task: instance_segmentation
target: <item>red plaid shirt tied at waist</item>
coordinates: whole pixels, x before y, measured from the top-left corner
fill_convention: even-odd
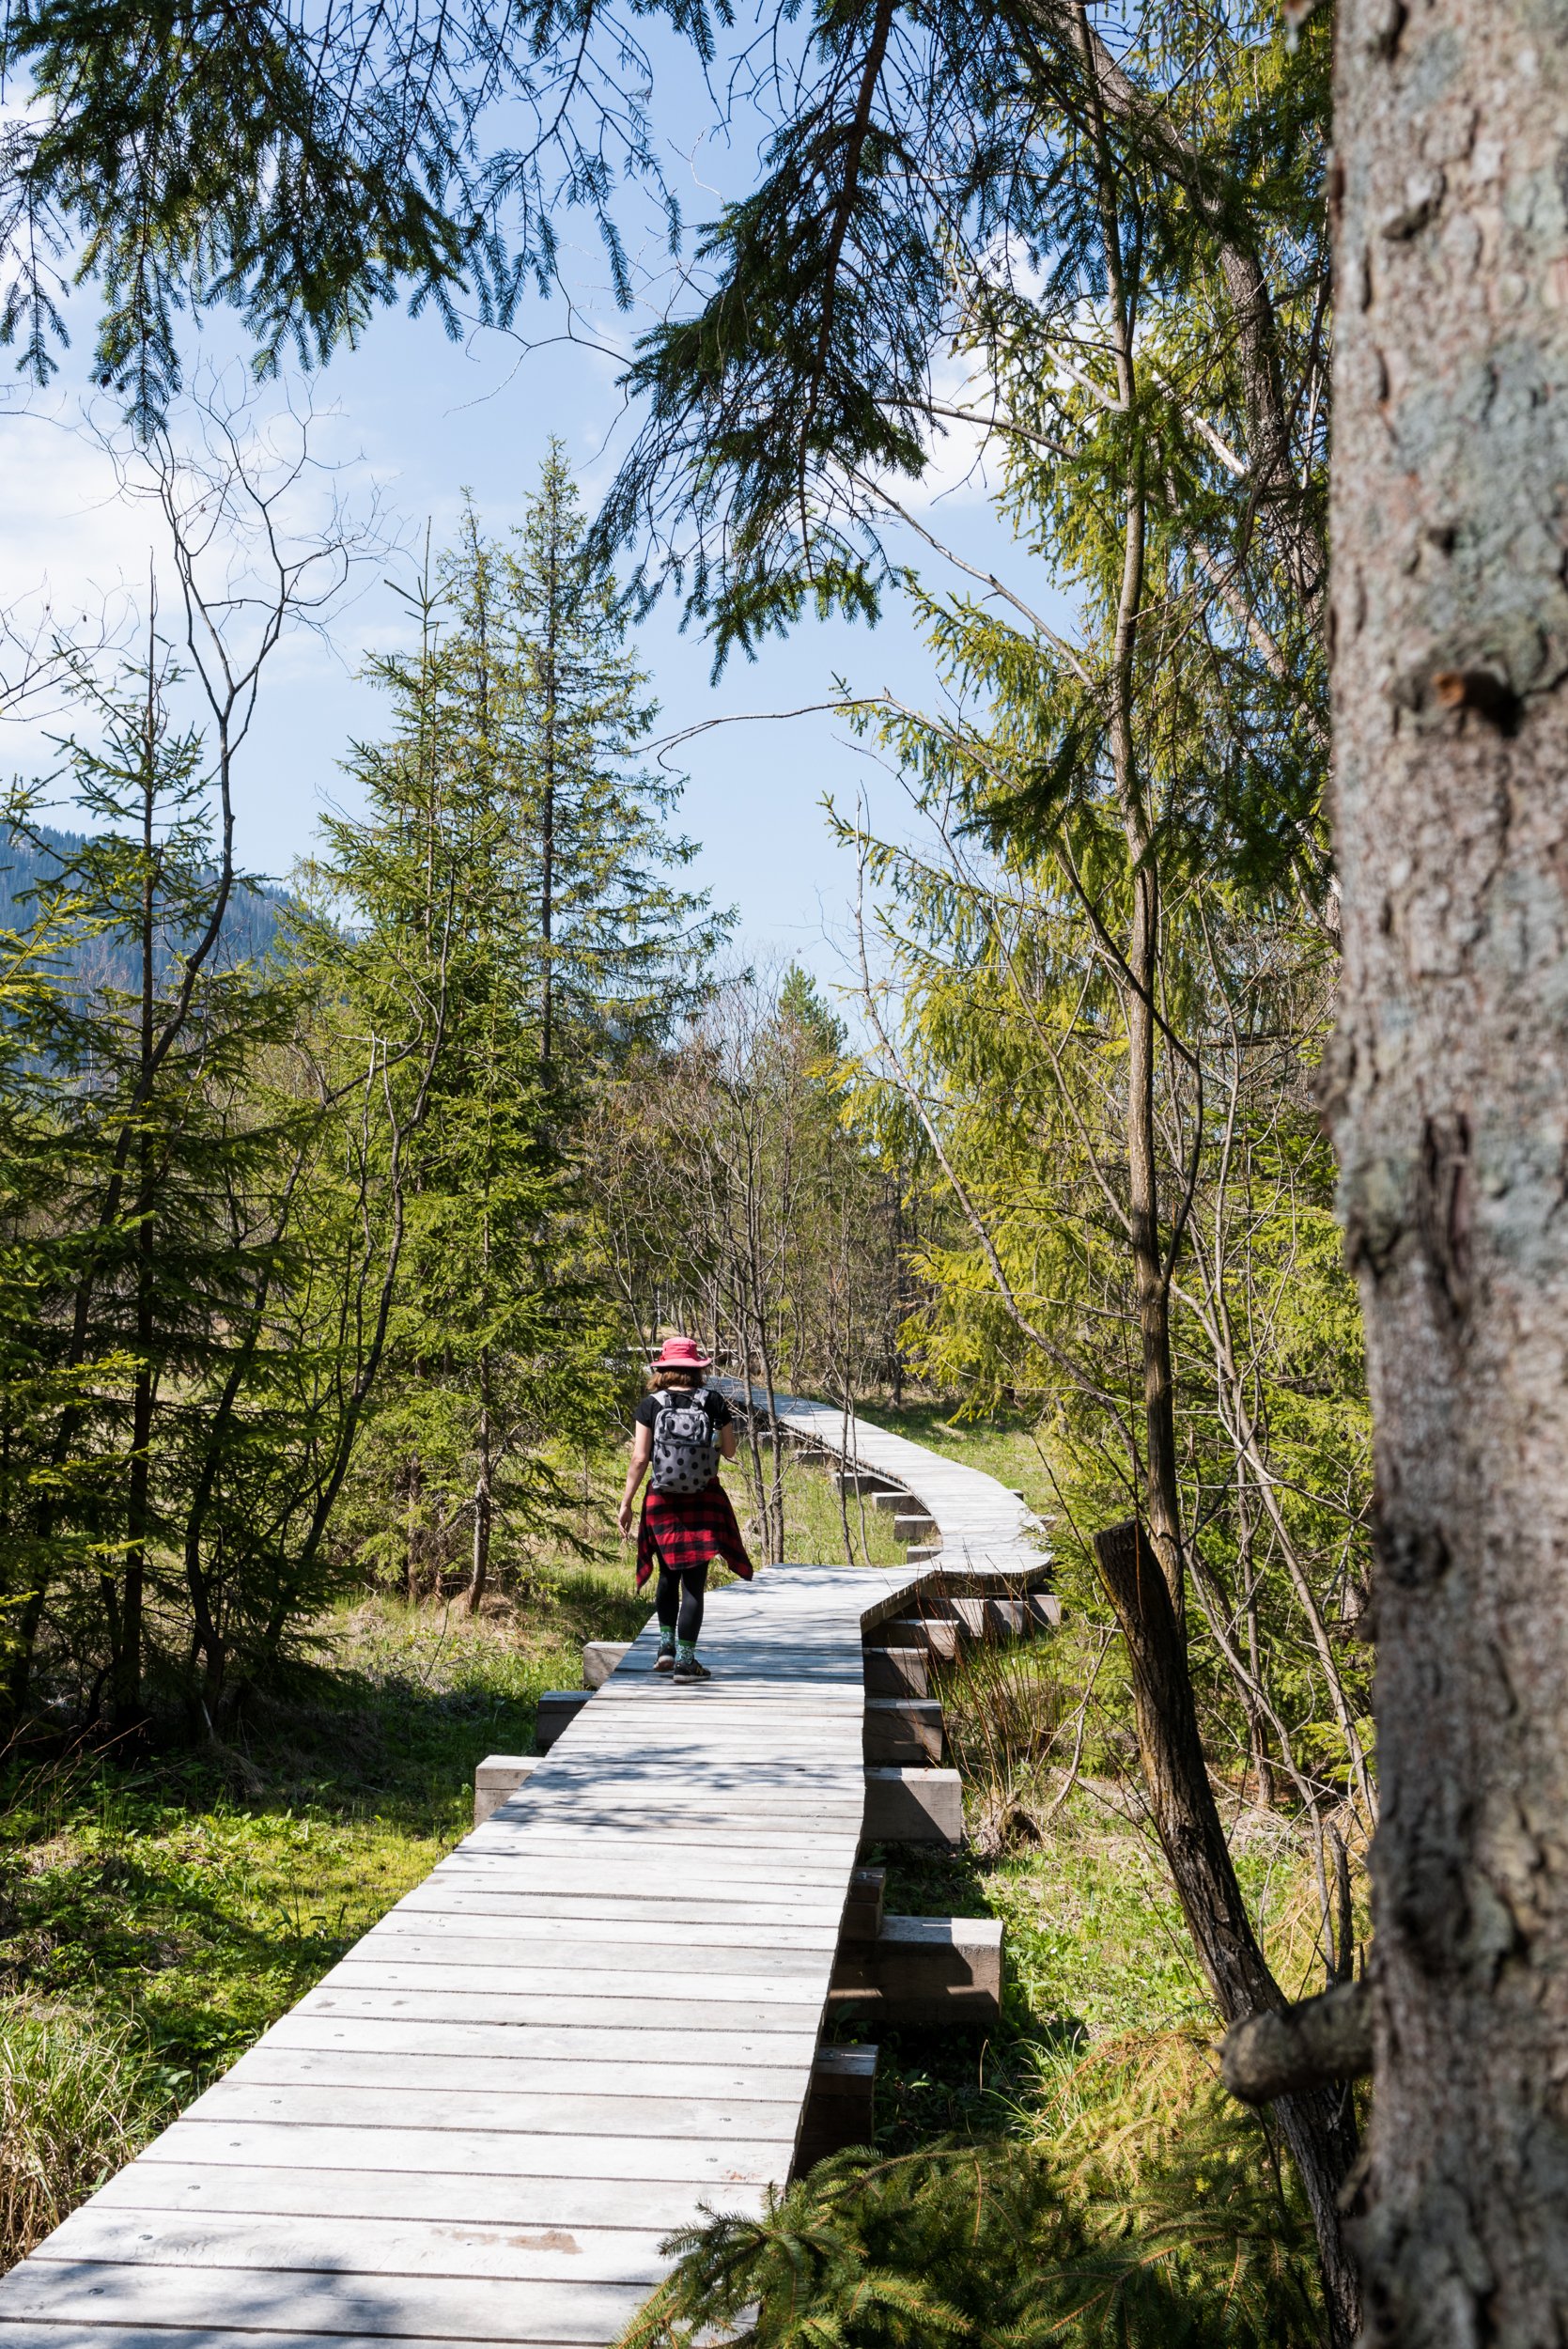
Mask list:
[[[640,1521],[637,1546],[636,1588],[641,1589],[658,1565],[677,1573],[707,1565],[717,1555],[739,1577],[749,1581],[753,1574],[729,1496],[718,1480],[697,1494],[663,1493],[650,1489],[645,1496]]]

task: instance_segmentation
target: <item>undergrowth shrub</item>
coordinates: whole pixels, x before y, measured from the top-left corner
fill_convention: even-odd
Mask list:
[[[1133,2123],[1076,2170],[1046,2147],[1013,2140],[936,2145],[884,2162],[863,2148],[836,2156],[771,2200],[760,2220],[722,2215],[671,2239],[679,2264],[623,2335],[623,2349],[691,2349],[711,2339],[747,2349],[1314,2349],[1321,2338],[1310,2242],[1259,2123],[1225,2112],[1218,2092],[1150,2142]]]
[[[21,2259],[171,2119],[185,2075],[171,2073],[146,2054],[130,2030],[47,2010],[21,2009],[0,2017],[0,2270]]]

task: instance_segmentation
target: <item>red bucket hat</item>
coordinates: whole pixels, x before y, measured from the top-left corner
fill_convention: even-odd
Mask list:
[[[684,1336],[675,1336],[665,1340],[660,1351],[655,1360],[654,1367],[678,1367],[698,1369],[711,1366],[711,1360],[695,1341]]]

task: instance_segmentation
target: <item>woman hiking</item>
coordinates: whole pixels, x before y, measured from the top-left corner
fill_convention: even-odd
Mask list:
[[[633,1506],[644,1474],[652,1470],[637,1535],[636,1587],[641,1590],[658,1567],[656,1608],[661,1634],[655,1670],[688,1683],[712,1676],[696,1657],[708,1566],[716,1554],[745,1580],[753,1575],[729,1498],[719,1479],[719,1459],[736,1457],[737,1437],[729,1406],[702,1379],[712,1361],[691,1338],[676,1336],[668,1338],[647,1375],[648,1392],[635,1408],[631,1457],[617,1519],[624,1537],[631,1534]]]

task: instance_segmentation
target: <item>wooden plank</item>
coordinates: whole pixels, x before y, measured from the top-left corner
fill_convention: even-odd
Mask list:
[[[800,1850],[802,1858],[833,1837],[852,1839],[858,1829],[856,1799],[846,1765],[841,1789],[814,1807],[808,1793],[759,1782],[748,1790],[691,1786],[685,1796],[655,1787],[658,1773],[650,1770],[643,1781],[612,1781],[551,1796],[531,1790],[518,1800],[526,1804],[529,1828],[536,1832],[551,1827],[568,1834],[588,1828],[616,1829],[637,1823],[649,1837],[666,1825],[688,1841],[766,1843],[780,1854]],[[494,1835],[505,1821],[492,1821],[484,1831]]]
[[[0,2282],[0,2317],[10,2323],[39,2315],[62,2323],[202,2326],[221,2309],[227,2328],[244,2332],[334,2332],[375,2339],[393,2337],[522,2343],[600,2343],[623,2328],[647,2294],[640,2285],[360,2275],[236,2268],[159,2268],[45,2260],[24,2262]]]
[[[461,1846],[425,1880],[474,1892],[524,1889],[560,1897],[621,1893],[629,1900],[672,1897],[671,1871],[661,1850],[647,1844],[595,1843],[590,1856],[556,1841],[505,1853],[470,1854]],[[696,1902],[712,1899],[716,1889],[733,1885],[741,1899],[763,1898],[782,1910],[820,1906],[831,1899],[841,1871],[833,1850],[813,1859],[802,1853],[793,1861],[787,1879],[780,1879],[775,1846],[745,1848],[727,1842],[722,1851],[703,1857],[699,1848],[681,1863],[678,1896]]]
[[[816,2033],[822,2003],[741,1998],[714,1999],[707,1984],[703,2006],[672,1999],[666,1987],[651,1982],[636,1994],[582,1996],[563,1977],[551,1977],[553,1987],[527,1990],[504,1978],[500,1988],[490,1988],[458,1972],[455,1982],[433,1982],[428,1969],[408,1968],[390,1983],[373,1978],[350,1982],[329,1979],[301,2001],[301,2010],[314,2014],[366,2015],[386,2021],[402,2017],[431,2022],[459,2022],[513,2029],[646,2029],[657,2016],[678,2015],[678,2029],[718,2032]]]
[[[565,1962],[555,1967],[410,1962],[402,1956],[396,1964],[353,1954],[324,1979],[343,1990],[366,1989],[447,1990],[558,1998],[562,2002],[583,2008],[595,2000],[626,2001],[638,1976],[637,1968],[592,1970]],[[700,1969],[703,2001],[759,2008],[772,2003],[810,2011],[822,1974],[762,1976],[749,1971],[725,1975],[690,1963],[691,1952],[667,1981],[644,1968],[644,1995],[675,2003],[699,1994],[682,1987],[683,1980]]]
[[[411,1907],[401,1904],[366,1935],[360,1945],[414,1940],[430,1945],[451,1941],[500,1942],[533,1952],[537,1945],[567,1944],[574,1954],[567,1962],[606,1963],[606,1952],[621,1952],[634,1934],[632,1964],[641,1968],[652,1949],[686,1951],[697,1941],[706,1952],[763,1951],[772,1958],[784,1952],[831,1954],[837,1939],[838,1922],[709,1921],[694,1936],[690,1920],[670,1920],[648,1913],[652,1904],[639,1904],[634,1924],[624,1915],[605,1917],[556,1916],[541,1913],[525,1903],[508,1903],[499,1910],[472,1899],[451,1907],[438,1898]]]
[[[430,2053],[399,2048],[392,2064],[385,2047],[300,2048],[273,2043],[269,2035],[240,2059],[224,2077],[225,2084],[241,2077],[246,2087],[383,2088],[392,2077],[399,2090],[447,2092],[473,2099],[483,2093],[544,2099],[627,2097],[632,2089],[627,2059],[539,2060],[522,2053]],[[799,2103],[805,2093],[812,2059],[758,2069],[704,2061],[660,2061],[660,2039],[650,2032],[635,2067],[635,2093],[659,2101],[689,2097],[695,2102]]]
[[[647,1845],[603,1844],[596,1838],[592,1858],[581,1858],[582,1846],[555,1840],[508,1853],[468,1854],[462,1847],[432,1873],[432,1877],[477,1890],[488,1887],[570,1897],[613,1884],[630,1904],[668,1892],[672,1874],[667,1857],[654,1858]],[[781,1880],[776,1848],[726,1843],[722,1856],[700,1844],[689,1848],[680,1864],[680,1883],[691,1885],[693,1900],[710,1897],[713,1890],[731,1884],[745,1900],[762,1891],[782,1908],[811,1907],[830,1899],[842,1877],[842,1860],[822,1856],[791,1858],[788,1880]]]
[[[176,2209],[128,2208],[101,2197],[66,2221],[45,2246],[45,2258],[161,2267],[317,2270],[384,2278],[424,2275],[640,2284],[644,2293],[668,2270],[657,2229],[585,2229],[475,2222],[457,2216],[447,2220]]]
[[[662,1848],[673,1875],[692,1855],[768,1855],[781,1874],[789,1875],[796,1863],[830,1862],[840,1875],[849,1865],[863,1832],[863,1794],[861,1812],[852,1822],[837,1821],[817,1839],[803,1843],[797,1833],[769,1835],[766,1817],[751,1815],[723,1822],[709,1815],[683,1822],[678,1813],[659,1810],[644,1819],[647,1846]],[[623,1829],[638,1816],[632,1805],[609,1812],[573,1816],[563,1810],[549,1820],[549,1833],[540,1835],[536,1848],[572,1846],[581,1851],[591,1838],[597,1850],[601,1831]]]
[[[560,1968],[620,1975],[656,1976],[661,1970],[682,1976],[723,1974],[743,1980],[754,1974],[776,1980],[815,1981],[836,1942],[836,1933],[815,1931],[807,1947],[770,1946],[753,1936],[729,1942],[706,1936],[699,1946],[679,1926],[647,1924],[633,1942],[625,1928],[555,1920],[443,1918],[438,1915],[397,1916],[396,1911],[355,1945],[367,1957],[383,1952],[393,1964],[494,1967],[513,1958],[521,1969]]]
[[[869,1644],[864,1647],[864,1686],[868,1696],[908,1696],[924,1700],[929,1688],[929,1652],[922,1646],[886,1647]]]
[[[752,2074],[772,2069],[794,2071],[810,2066],[815,2038],[811,2032],[739,2031],[683,2027],[678,2021],[665,2022],[661,2009],[635,2026],[474,2024],[399,2014],[390,2016],[318,2013],[301,2005],[274,2024],[250,2053],[272,2047],[303,2051],[343,2049],[396,2057],[396,2077],[407,2057],[427,2056],[470,2058],[500,2065],[543,2067],[554,2064],[630,2068],[641,2081],[661,2063],[686,2071],[729,2066]],[[877,1913],[870,1937],[881,1921]]]
[[[590,1690],[598,1689],[630,1652],[630,1644],[626,1642],[588,1641],[582,1647],[583,1686]]]
[[[0,2336],[8,2349],[256,2349],[256,2335],[223,2326],[163,2326],[118,2319],[106,2324],[55,2324],[39,2316],[8,2323],[0,2315]],[[354,2333],[309,2333],[303,2329],[279,2335],[293,2349],[381,2349],[387,2336]],[[513,2333],[507,2336],[507,2349],[571,2349],[555,2335]],[[449,2342],[427,2342],[417,2349],[451,2349]]]
[[[494,2225],[527,2233],[557,2229],[596,2233],[605,2225],[666,2232],[688,2221],[695,2206],[691,2182],[656,2175],[616,2182],[611,2193],[600,2179],[520,2178],[505,2172],[474,2173],[309,2167],[287,2161],[270,2166],[151,2161],[133,2161],[100,2189],[89,2208],[341,2218],[357,2217],[460,2225]],[[756,2214],[762,2207],[764,2187],[729,2182],[722,2187],[723,2207]]]
[[[957,1771],[878,1766],[866,1769],[865,1833],[867,1840],[930,1842],[956,1844],[964,1840],[961,1781]]]
[[[677,1811],[668,1819],[663,1839],[744,1861],[747,1850],[789,1861],[788,1877],[793,1882],[795,1866],[829,1868],[838,1865],[838,1846],[854,1839],[852,1824],[823,1826],[817,1829],[759,1816],[693,1816],[684,1824]],[[579,1820],[563,1811],[538,1811],[525,1796],[515,1809],[504,1811],[471,1837],[474,1858],[584,1857]],[[646,1812],[634,1804],[618,1806],[596,1824],[592,1851],[611,1857],[620,1850],[646,1861],[651,1853],[668,1848],[666,1840],[656,1843],[646,1829]]]
[[[942,1705],[936,1700],[903,1697],[874,1698],[867,1695],[863,1740],[864,1758],[870,1764],[939,1764],[945,1740]]]
[[[794,2134],[797,2107],[785,2120],[780,2102],[688,2096],[662,2099],[627,2092],[626,2083],[612,2094],[515,2092],[491,2085],[438,2090],[410,2087],[384,2078],[380,2086],[283,2084],[253,2079],[243,2060],[185,2109],[184,2119],[194,2127],[284,2120],[291,2126],[330,2126],[355,2133],[376,2131],[484,2132],[505,2136],[624,2139],[633,2122],[640,2136],[652,2139],[696,2139],[706,2144]]]
[[[661,1875],[666,1890],[671,1882],[666,1844],[637,1833],[601,1831],[588,1847],[550,1820],[536,1822],[537,1832],[523,1833],[520,1815],[469,1837],[438,1865],[443,1877],[494,1875],[516,1870],[542,1878],[547,1870],[565,1890],[611,1880],[634,1885],[651,1875]],[[850,1831],[785,1843],[778,1835],[739,1830],[705,1839],[699,1832],[680,1840],[694,1856],[682,1860],[682,1869],[718,1871],[742,1881],[760,1875],[774,1884],[779,1900],[793,1899],[798,1890],[809,1896],[817,1883],[836,1877]],[[788,1870],[780,1875],[780,1855],[788,1856]]]
[[[196,2165],[371,2169],[471,2175],[505,2172],[514,2179],[632,2180],[643,2176],[654,2154],[642,2134],[582,2136],[388,2127],[371,2132],[308,2123],[196,2122],[181,2117],[140,2158]],[[769,2182],[787,2166],[789,2140],[775,2136],[711,2142],[674,2137],[660,2143],[658,2155],[661,2176],[696,2185]],[[634,2099],[623,2105],[623,2126],[634,2132],[637,2117]]]
[[[861,1714],[804,1724],[792,1710],[783,1707],[769,1719],[766,1708],[749,1708],[732,1721],[708,1722],[683,1738],[668,1724],[649,1724],[631,1708],[609,1705],[604,1719],[586,1720],[580,1717],[557,1740],[550,1754],[551,1767],[531,1773],[530,1785],[536,1795],[573,1782],[591,1763],[609,1761],[623,1769],[633,1767],[640,1757],[648,1756],[663,1767],[675,1756],[683,1769],[719,1767],[737,1757],[759,1758],[798,1783],[816,1779],[831,1784],[835,1770],[853,1755]],[[798,1746],[809,1744],[809,1753],[793,1750],[780,1740],[784,1735]],[[983,1613],[986,1601],[971,1602]]]
[[[792,1931],[818,1928],[836,1933],[840,1912],[835,1906],[777,1903],[742,1897],[737,1887],[734,1898],[723,1898],[716,1883],[707,1899],[664,1899],[650,1890],[641,1897],[590,1892],[543,1892],[525,1888],[490,1887],[457,1888],[433,1876],[398,1906],[403,1916],[420,1913],[548,1919],[585,1923],[613,1921],[624,1933],[630,1920],[639,1934],[655,1923],[679,1925],[704,1938],[709,1929],[732,1925],[778,1931],[787,1937]]]
[[[839,1847],[849,1853],[860,1840],[860,1822],[834,1824],[815,1837],[797,1828],[772,1828],[765,1812],[726,1817],[710,1812],[683,1819],[677,1809],[641,1810],[633,1803],[601,1811],[585,1806],[575,1815],[563,1810],[526,1819],[528,1845],[538,1850],[566,1843],[580,1852],[590,1830],[597,1851],[605,1837],[642,1828],[644,1850],[657,1842],[675,1866],[687,1848],[718,1853],[728,1850],[769,1853],[781,1870],[789,1871],[797,1860],[837,1863]],[[484,1848],[498,1852],[516,1851],[522,1839],[523,1818],[502,1812],[478,1832],[497,1838]],[[507,1840],[503,1831],[517,1830],[517,1841]]]
[[[600,1819],[612,1828],[632,1818],[665,1818],[732,1834],[743,1827],[772,1828],[773,1839],[811,1842],[816,1820],[826,1832],[850,1832],[853,1808],[852,1766],[859,1754],[851,1750],[826,1773],[791,1772],[778,1766],[769,1748],[750,1754],[731,1749],[721,1757],[688,1756],[675,1752],[586,1752],[575,1761],[571,1774],[545,1787],[536,1778],[515,1798],[529,1824]]]
[[[647,1720],[634,1705],[605,1703],[603,1718],[578,1717],[531,1775],[530,1785],[535,1794],[578,1782],[591,1761],[617,1763],[623,1769],[633,1769],[643,1756],[666,1768],[673,1762],[713,1768],[735,1757],[759,1760],[802,1783],[815,1778],[831,1784],[833,1772],[853,1753],[863,1691],[863,1670],[857,1684],[855,1710],[806,1720],[785,1702],[773,1708],[762,1703],[737,1708],[733,1719],[709,1719],[681,1737],[675,1725]]]

